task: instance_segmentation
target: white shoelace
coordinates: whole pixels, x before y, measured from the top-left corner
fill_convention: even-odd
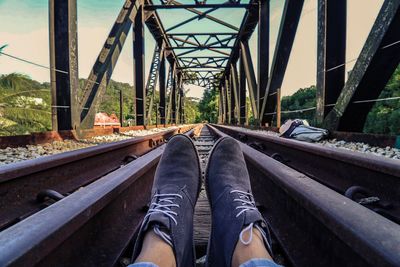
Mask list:
[[[150,216],[156,213],[161,213],[168,217],[177,225],[177,221],[174,216],[177,216],[177,213],[171,210],[172,207],[176,207],[179,208],[180,206],[179,205],[174,203],[175,199],[178,197],[182,199],[182,195],[178,194],[155,194],[154,198],[155,197],[159,199],[155,202],[151,202],[150,208],[144,219],[144,221]],[[173,246],[171,236],[161,230],[159,225],[155,225],[153,228],[154,233],[164,240],[167,243],[171,246]]]
[[[236,207],[236,209],[240,209],[241,210],[237,213],[236,217],[238,217],[242,214],[248,211],[254,210],[259,211],[257,210],[255,202],[251,199],[255,199],[254,198],[251,193],[249,193],[239,190],[233,190],[229,192],[232,193],[238,193],[239,197],[234,199],[235,202],[241,202],[241,205]],[[271,248],[268,240],[265,233],[264,229],[257,223],[251,223],[243,229],[240,234],[239,238],[242,244],[247,245],[248,245],[252,242],[253,236],[253,227],[257,228],[260,232],[264,240],[264,241],[268,247],[269,251],[271,251]],[[248,231],[249,231],[249,236],[248,240],[244,240],[244,239],[243,235]]]

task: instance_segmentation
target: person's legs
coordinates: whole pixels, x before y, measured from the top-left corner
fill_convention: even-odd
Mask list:
[[[233,138],[222,138],[217,142],[210,155],[206,173],[206,188],[212,212],[212,228],[210,240],[208,248],[207,267],[228,267],[277,266],[272,260],[271,239],[267,224],[256,207],[251,189],[249,175],[247,171],[246,164],[242,152],[238,143]]]
[[[192,142],[188,137],[181,135],[177,135],[170,139],[164,151],[157,168],[153,185],[151,204],[148,212],[144,217],[134,249],[132,267],[152,266],[167,267],[181,267],[194,266],[195,262],[193,234],[193,216],[195,204],[197,200],[200,188],[201,180],[201,175],[198,156],[195,148]]]

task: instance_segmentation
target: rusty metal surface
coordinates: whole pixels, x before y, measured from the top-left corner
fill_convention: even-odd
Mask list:
[[[168,131],[143,137],[77,150],[20,162],[0,167],[0,230],[18,222],[27,216],[43,208],[46,204],[35,201],[37,194],[44,190],[54,190],[65,195],[75,191],[81,187],[86,185],[127,163],[138,156],[142,155],[161,144],[168,138],[174,134],[187,131],[190,127],[183,127],[181,128]]]
[[[23,221],[8,228],[0,233],[0,266],[114,266],[130,245],[136,229],[146,212],[146,206],[150,196],[150,192],[157,164],[166,145],[162,145],[122,167],[110,173],[29,217]],[[185,134],[192,136],[195,132],[195,128]],[[179,130],[183,132],[189,128]]]
[[[366,206],[388,218],[400,224],[400,165],[398,161],[393,159],[388,159],[372,155],[320,146],[320,145],[313,144],[250,132],[226,126],[215,126],[220,130],[270,156],[303,173],[317,181],[342,194],[352,190],[355,186],[364,189],[359,191],[357,198],[354,195],[354,200],[358,201],[370,197],[376,197],[380,200],[366,205]]]
[[[247,167],[251,177],[253,191],[256,200],[259,204],[259,208],[271,226],[273,235],[278,244],[277,254],[282,256],[281,262],[288,266],[400,266],[400,226],[339,194],[311,178],[271,158],[247,145],[240,143],[247,162]],[[209,127],[219,136],[226,135],[213,127]]]

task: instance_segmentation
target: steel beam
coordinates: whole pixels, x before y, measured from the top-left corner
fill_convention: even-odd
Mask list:
[[[287,0],[285,3],[276,46],[269,79],[266,92],[265,93],[261,110],[265,122],[271,124],[273,117],[271,113],[275,112],[277,102],[275,96],[277,89],[281,87],[284,77],[291,52],[294,41],[304,2],[304,0]]]
[[[178,77],[176,69],[176,64],[174,67],[174,71],[172,84],[171,99],[171,108],[172,124],[176,124],[177,120],[177,107],[176,103],[177,93],[178,81]]]
[[[218,118],[218,124],[223,124],[223,104],[222,91],[222,87],[220,83],[218,86],[219,97],[218,110],[219,113]]]
[[[52,126],[53,130],[74,130],[79,124],[79,120],[77,102],[77,91],[79,87],[78,66],[77,12],[77,0],[49,0],[49,13],[50,17],[49,22],[50,46],[51,77],[52,111]]]
[[[240,112],[239,93],[239,80],[237,70],[237,64],[231,64],[231,68],[230,69],[231,71],[232,87],[234,99],[235,112],[234,113],[236,118],[235,123],[239,123],[240,117]]]
[[[240,58],[240,62],[239,89],[239,106],[240,112],[239,123],[240,125],[244,125],[246,121],[246,104],[247,106],[246,99],[246,80],[244,64],[242,56]]]
[[[174,69],[173,65],[170,64],[169,67],[167,84],[167,88],[169,92],[168,101],[167,111],[166,118],[166,123],[169,124],[171,123],[172,119],[172,91],[173,85]]]
[[[139,5],[139,1],[133,0],[126,0],[123,7],[120,12],[98,57],[84,86],[82,96],[80,99],[80,128],[91,128],[93,127],[96,110],[98,105],[98,101],[104,93],[107,86],[112,75],[113,71],[123,47],[132,23],[132,21],[136,16]]]
[[[214,17],[208,14],[216,10],[218,8],[214,8],[204,12],[198,10],[194,8],[187,8],[188,11],[196,14],[198,16],[195,16],[183,22],[178,24],[179,25],[183,25],[189,22],[197,19],[200,20],[204,18],[206,18],[212,21],[229,28],[238,32],[239,28],[220,19]],[[182,5],[180,2],[172,0],[171,2],[170,0],[170,4],[177,5]],[[168,31],[172,31],[170,30],[176,29],[176,27],[172,27],[167,30]]]
[[[159,83],[160,99],[159,108],[160,120],[160,124],[166,124],[166,76],[165,55],[163,55],[160,62],[159,75]]]
[[[333,109],[327,116],[324,121],[324,126],[330,129],[336,129],[342,131],[358,132],[363,130],[364,124],[368,114],[375,102],[363,102],[363,100],[373,100],[378,98],[395,70],[398,66],[400,61],[400,46],[398,42],[400,34],[400,0],[386,0],[383,5],[357,61]]]
[[[144,34],[144,20],[143,7],[139,7],[139,9],[133,23],[133,40],[134,68],[134,81],[136,96],[136,125],[144,125],[145,123],[146,98],[145,85],[145,57]]]
[[[206,4],[202,5],[192,4],[169,5],[147,5],[145,6],[145,10],[150,11],[152,11],[160,9],[186,9],[199,8],[203,9],[206,8],[211,9],[228,8],[232,9],[233,8],[243,8],[247,9],[252,5],[250,4],[232,4],[226,3],[228,4]]]
[[[258,86],[257,90],[256,103],[257,109],[260,115],[260,121],[262,126],[266,121],[266,117],[261,113],[261,109],[262,103],[267,87],[269,75],[269,42],[270,20],[270,5],[269,0],[259,0],[259,12],[258,35],[258,72],[257,70],[258,78]]]
[[[148,78],[146,86],[146,104],[148,101],[148,109],[146,112],[146,118],[147,116],[145,123],[147,125],[151,125],[152,121],[153,106],[154,104],[155,92],[159,74],[161,65],[161,61],[163,60],[164,54],[164,48],[163,44],[157,44],[154,51],[152,61]]]
[[[255,75],[252,61],[250,52],[249,47],[247,42],[241,42],[241,48],[242,58],[244,66],[244,69],[249,90],[249,95],[254,118],[257,122],[259,118],[259,115],[256,102],[257,102],[257,84]]]
[[[224,82],[223,83],[225,103],[225,123],[228,124],[230,123],[230,112],[229,95],[228,88],[229,84],[227,79],[225,78]]]
[[[230,99],[229,97],[230,103],[230,119],[229,123],[232,125],[235,125],[235,103],[234,86],[234,79],[232,75],[230,75],[229,78],[229,89]]]
[[[318,56],[317,67],[317,85],[316,104],[317,102],[316,118],[317,124],[321,125],[326,115],[331,111],[333,107],[328,105],[335,104],[345,83],[345,72],[346,68],[343,64],[346,60],[346,18],[347,0],[318,0],[318,48],[317,52]],[[341,67],[336,68],[337,65]]]
[[[257,4],[259,0],[250,0],[251,6],[245,13],[244,17],[241,24],[237,37],[234,44],[234,48],[229,56],[229,59],[227,65],[228,66],[233,62],[237,62],[240,55],[241,46],[241,42],[245,42],[249,40],[259,22],[259,9]],[[224,75],[229,75],[229,69],[227,68]]]

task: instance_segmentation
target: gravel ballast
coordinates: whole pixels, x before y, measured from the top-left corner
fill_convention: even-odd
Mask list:
[[[400,149],[394,148],[388,146],[384,148],[374,146],[361,142],[348,142],[341,140],[332,139],[328,140],[323,140],[319,142],[315,143],[316,144],[333,148],[343,149],[367,154],[371,154],[387,158],[396,159],[400,159]],[[261,130],[252,130],[247,128],[237,127],[232,127],[242,130],[246,132],[250,132],[279,137],[279,133],[271,131]]]
[[[37,145],[27,145],[24,147],[20,147],[14,148],[8,147],[4,149],[0,149],[0,166],[25,160],[34,159],[39,157],[52,155],[65,152],[84,148],[94,146],[100,144],[120,141],[153,134],[178,128],[176,125],[168,128],[156,128],[145,130],[130,131],[119,134],[115,134],[102,136],[98,136],[88,139],[78,141],[74,140],[54,141],[52,143],[48,143]]]

